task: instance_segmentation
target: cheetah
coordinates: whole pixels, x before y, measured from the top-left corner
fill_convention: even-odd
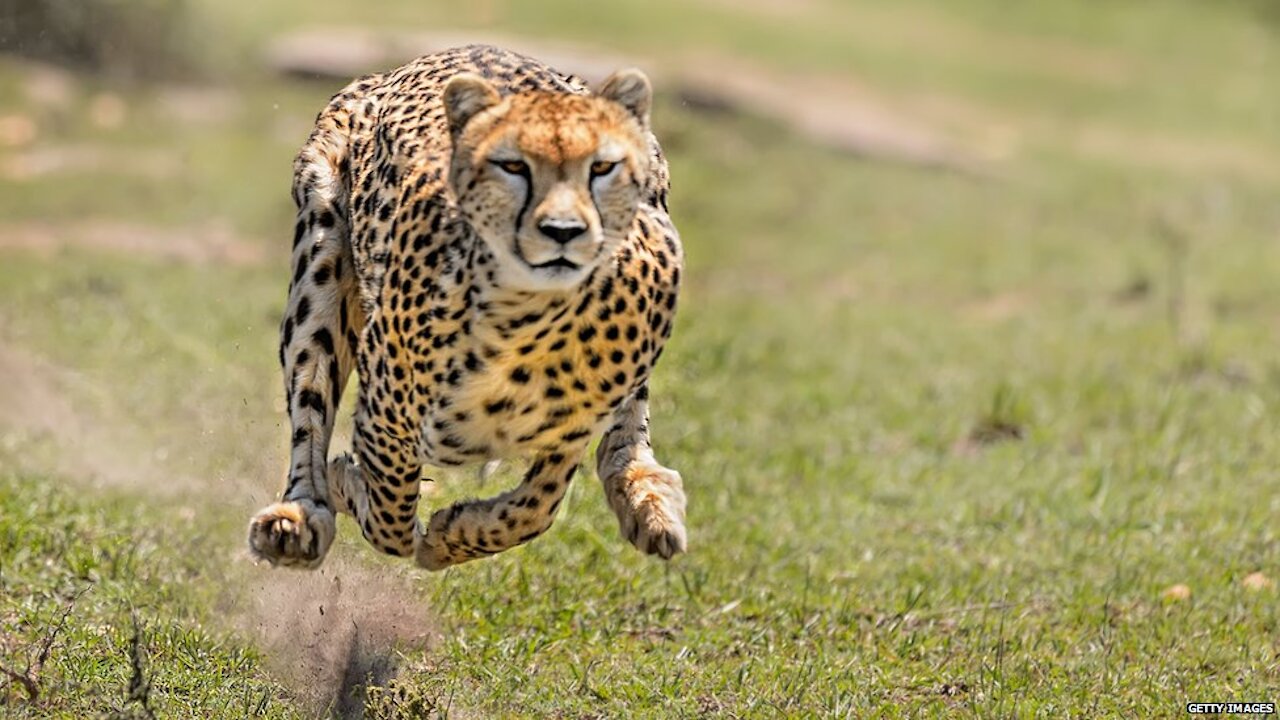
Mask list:
[[[649,439],[648,380],[671,332],[684,261],[679,236],[668,214],[669,168],[650,126],[651,83],[640,70],[619,70],[593,92],[582,80],[510,51],[478,44],[428,55],[394,70],[357,79],[330,100],[295,161],[292,196],[297,208],[289,288],[279,347],[293,448],[282,500],[259,511],[249,522],[249,551],[272,565],[309,569],[319,567],[336,536],[336,513],[348,513],[374,548],[432,571],[495,554],[534,539],[550,527],[569,484],[597,437],[596,470],[622,533],[638,550],[667,559],[686,550],[685,497],[681,475],[656,461]],[[494,497],[458,502],[420,521],[417,512],[423,470],[508,459],[529,463],[520,485]],[[329,447],[339,402],[353,369],[359,381],[351,452],[329,459]]]

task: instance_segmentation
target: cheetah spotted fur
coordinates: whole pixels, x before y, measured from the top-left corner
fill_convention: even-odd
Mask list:
[[[294,163],[293,197],[298,209],[280,351],[292,438],[290,469],[282,499],[256,513],[249,525],[252,555],[278,566],[316,568],[336,537],[335,513],[348,513],[375,548],[434,570],[501,552],[546,532],[591,441],[599,436],[597,472],[624,536],[641,551],[667,558],[686,549],[685,498],[680,475],[656,461],[649,442],[648,378],[670,334],[683,262],[678,235],[667,214],[668,165],[649,127],[651,86],[638,70],[615,72],[597,91],[528,57],[489,46],[469,46],[426,56],[391,72],[359,78],[331,99]],[[459,502],[421,521],[417,513],[422,469],[508,459],[529,461],[521,484],[492,498]],[[328,458],[337,407],[352,370],[360,380],[351,453]]]

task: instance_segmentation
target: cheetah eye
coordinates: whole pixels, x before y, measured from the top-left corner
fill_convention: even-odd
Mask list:
[[[610,173],[618,164],[617,162],[601,161],[596,161],[591,164],[590,171],[592,178],[601,177]]]
[[[518,160],[503,160],[499,161],[495,160],[490,162],[506,173],[523,177],[529,175],[529,166],[524,161]]]

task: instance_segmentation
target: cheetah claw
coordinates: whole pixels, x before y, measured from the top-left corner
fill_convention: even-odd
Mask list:
[[[249,549],[255,559],[268,561],[271,565],[306,569],[313,569],[319,566],[333,541],[336,531],[335,519],[331,510],[308,500],[275,503],[261,510],[251,520],[249,526]]]

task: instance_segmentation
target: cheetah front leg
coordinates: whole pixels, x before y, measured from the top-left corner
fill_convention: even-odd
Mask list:
[[[542,454],[535,458],[519,486],[501,495],[489,499],[463,501],[435,512],[415,540],[415,555],[418,565],[430,570],[438,570],[474,559],[489,556],[534,539],[549,528],[572,478],[585,452],[585,445]]]
[[[680,474],[659,464],[654,457],[649,437],[648,388],[642,385],[615,413],[614,423],[603,437],[597,450],[597,470],[603,484],[606,498],[618,518],[621,532],[634,546],[644,552],[668,559],[686,550],[687,538],[685,523],[686,499]]]
[[[354,345],[363,325],[350,244],[341,200],[344,192],[332,159],[325,154],[325,147],[311,146],[299,156],[295,194],[299,206],[292,259],[293,274],[281,334],[280,359],[283,369],[292,443],[290,470],[281,501],[263,508],[249,521],[250,554],[276,565],[313,569],[320,564],[335,536],[336,526],[328,479],[328,450],[342,390],[354,367]]]

